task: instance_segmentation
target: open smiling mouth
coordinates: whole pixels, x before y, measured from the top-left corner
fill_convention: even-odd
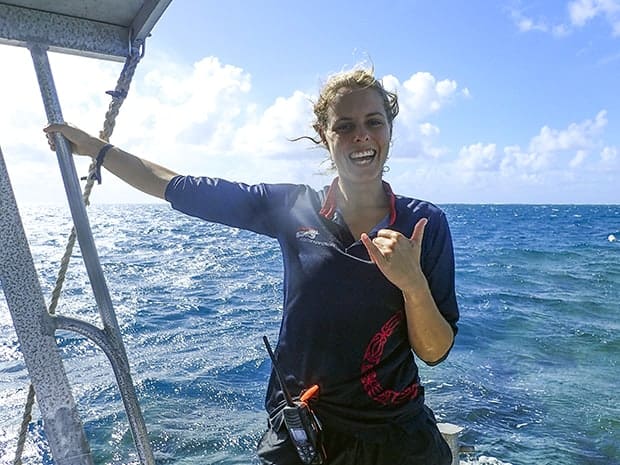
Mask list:
[[[370,164],[373,160],[377,154],[374,149],[367,150],[350,154],[349,158],[354,164],[362,166]]]

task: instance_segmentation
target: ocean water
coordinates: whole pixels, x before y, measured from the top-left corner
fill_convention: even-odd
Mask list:
[[[475,453],[461,457],[461,464],[501,464],[607,465],[620,463],[620,206],[508,205],[443,205],[451,225],[456,254],[457,288],[461,312],[460,331],[448,360],[433,368],[421,364],[421,376],[427,391],[427,401],[440,420],[463,426],[462,442],[475,446]],[[131,363],[132,373],[158,464],[255,464],[254,448],[267,422],[262,407],[270,365],[261,338],[263,334],[276,341],[281,312],[282,264],[275,240],[182,216],[165,205],[90,206],[92,229]],[[58,341],[96,464],[137,464],[137,458],[112,371],[99,349],[78,335],[59,333]],[[12,463],[29,382],[5,300],[0,292],[0,464]],[[71,224],[67,209],[29,206],[20,210],[45,295],[50,296]],[[79,252],[76,248],[57,312],[98,323],[98,315]],[[52,464],[39,413],[35,408],[23,457],[25,464]]]

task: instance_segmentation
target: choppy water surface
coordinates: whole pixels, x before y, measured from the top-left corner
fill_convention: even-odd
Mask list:
[[[464,426],[463,442],[474,445],[477,453],[461,459],[466,464],[515,464],[605,465],[620,464],[620,415],[618,384],[620,349],[620,241],[610,241],[610,234],[620,238],[620,206],[520,206],[446,205],[457,259],[457,288],[462,315],[456,344],[449,358],[438,367],[420,367],[428,401],[440,420]],[[269,366],[261,339],[263,333],[276,340],[281,310],[281,261],[275,240],[185,217],[162,205],[96,206],[89,210],[94,235],[131,362],[132,370],[158,464],[255,464],[254,448],[266,424],[262,406]],[[137,463],[128,426],[110,367],[98,348],[76,335],[61,333],[58,340],[96,462],[114,464]],[[29,381],[4,299],[0,297],[0,463],[11,463]],[[29,207],[21,211],[45,295],[50,296],[71,221],[65,208]],[[97,312],[78,250],[74,255],[58,312],[97,323]],[[36,408],[23,459],[26,464],[51,463],[40,418]]]

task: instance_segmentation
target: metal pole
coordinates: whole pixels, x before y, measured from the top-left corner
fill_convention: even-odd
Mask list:
[[[91,454],[57,347],[53,331],[46,323],[48,314],[44,298],[23,227],[2,154],[0,149],[0,235],[0,279],[31,381],[35,389],[40,411],[44,421],[44,427],[56,465],[94,465]]]
[[[120,329],[113,308],[110,296],[99,260],[82,196],[82,192],[69,144],[61,135],[55,134],[55,140],[58,161],[80,248],[96,302],[97,302],[104,327],[110,330],[110,337],[118,339],[117,349],[125,355],[124,347],[120,338]],[[64,122],[45,47],[36,44],[29,47],[30,49],[45,109],[49,123],[60,123]]]
[[[438,423],[437,425],[443,437],[446,441],[451,450],[452,456],[452,460],[451,465],[459,465],[460,461],[459,459],[461,448],[459,441],[459,434],[463,431],[462,427],[449,423]]]
[[[139,458],[142,464],[154,464],[154,459],[145,424],[139,405],[130,373],[129,365],[115,313],[96,249],[82,196],[82,193],[69,144],[61,135],[55,134],[55,141],[57,156],[80,249],[103,324],[105,334],[114,357],[120,370],[116,371],[117,379]],[[60,123],[64,122],[54,83],[46,48],[38,43],[29,45],[43,101],[49,123]]]

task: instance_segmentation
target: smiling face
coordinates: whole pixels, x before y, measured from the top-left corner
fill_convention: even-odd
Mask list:
[[[358,183],[365,183],[381,180],[384,165],[387,158],[391,133],[390,124],[386,113],[383,99],[377,90],[370,88],[353,89],[342,88],[336,95],[328,109],[326,127],[322,136],[338,172],[339,177],[343,182]]]

